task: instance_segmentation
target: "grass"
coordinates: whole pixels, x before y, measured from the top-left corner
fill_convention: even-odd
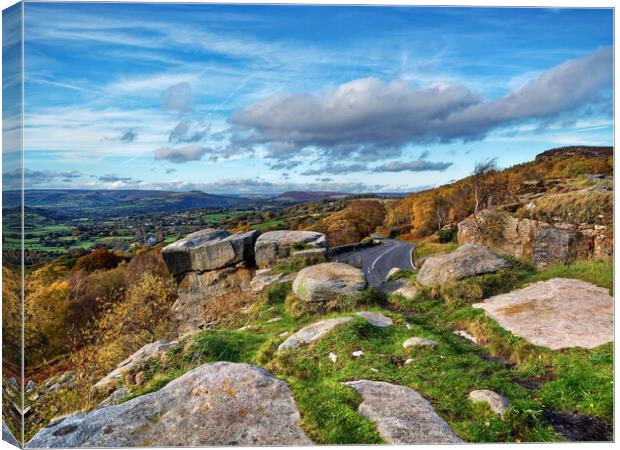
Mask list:
[[[582,190],[569,192],[545,195],[533,201],[535,207],[531,209],[524,207],[520,208],[517,212],[518,216],[550,222],[557,217],[566,222],[611,225],[613,218],[613,192],[607,191],[603,192],[594,190]]]
[[[439,243],[433,242],[428,239],[424,240],[416,241],[416,246],[413,255],[414,263],[419,260],[426,257],[434,254],[454,251],[458,246],[458,244],[453,242],[445,243]]]
[[[300,411],[302,428],[316,444],[375,444],[383,442],[374,425],[357,412],[361,397],[341,382],[360,379],[379,380],[412,387],[425,397],[460,437],[469,442],[557,441],[562,439],[544,419],[546,409],[592,415],[611,422],[613,415],[613,344],[607,344],[592,350],[570,349],[555,351],[532,345],[506,331],[471,304],[485,297],[514,289],[526,283],[559,276],[583,279],[611,289],[612,261],[580,261],[570,265],[555,265],[541,272],[526,261],[512,260],[512,268],[460,281],[437,289],[420,288],[413,301],[405,302],[397,296],[386,299],[367,292],[343,305],[340,312],[294,316],[287,311],[286,303],[291,294],[291,283],[276,283],[267,289],[263,300],[253,305],[243,328],[235,331],[223,327],[198,333],[169,351],[165,360],[149,360],[141,369],[147,376],[146,385],[135,387],[126,399],[159,389],[170,381],[203,363],[222,360],[260,365],[287,382]],[[276,352],[277,346],[293,332],[317,320],[352,314],[343,310],[370,310],[380,312],[392,318],[394,326],[378,329],[359,317],[336,328],[312,344],[293,351]],[[491,389],[508,398],[513,404],[502,420],[483,404],[474,404],[467,399],[472,389]],[[416,347],[404,349],[401,342],[412,336],[429,338],[439,342],[435,348]],[[476,337],[482,345],[474,345],[454,335],[456,329],[464,329]],[[536,383],[538,387],[530,389],[523,386],[523,380]],[[335,364],[327,357],[331,351],[339,356]],[[363,357],[355,358],[350,354],[358,350],[365,352]],[[414,361],[410,364],[403,364],[409,358]]]
[[[558,277],[579,279],[608,289],[613,295],[613,265],[611,260],[584,260],[582,261],[577,261],[571,264],[559,263],[550,266],[543,271],[534,273],[524,278],[524,282],[544,281],[553,278]]]

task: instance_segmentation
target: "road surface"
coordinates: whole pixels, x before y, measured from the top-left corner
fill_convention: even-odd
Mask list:
[[[362,268],[370,285],[375,287],[384,282],[388,272],[391,268],[395,267],[407,270],[413,270],[412,257],[412,252],[416,245],[414,244],[401,241],[373,236],[377,240],[381,241],[381,244],[366,248],[353,252],[345,253],[332,258],[337,261],[347,263]]]

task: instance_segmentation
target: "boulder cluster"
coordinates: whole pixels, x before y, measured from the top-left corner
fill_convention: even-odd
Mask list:
[[[479,244],[490,248],[499,253],[516,257],[530,259],[539,266],[561,261],[567,263],[579,257],[586,258],[591,257],[595,258],[608,257],[613,254],[613,240],[610,235],[610,230],[604,225],[559,223],[549,223],[533,219],[516,217],[504,211],[498,210],[483,210],[475,216],[471,216],[459,223],[457,237],[460,245],[469,244]]]
[[[92,411],[58,419],[39,432],[29,443],[29,447],[69,447],[271,445],[311,445],[311,441],[301,428],[301,417],[288,385],[264,369],[250,364],[219,362],[203,364],[169,383],[159,390],[118,404],[129,393],[125,385],[141,385],[144,379],[143,363],[148,360],[164,361],[171,350],[184,344],[184,336],[173,340],[161,340],[142,347],[96,384],[94,390],[109,396]],[[352,265],[327,261],[327,241],[324,234],[307,231],[242,232],[231,234],[223,230],[207,229],[192,234],[162,250],[163,258],[179,286],[179,296],[172,308],[180,336],[209,326],[208,308],[215,304],[251,299],[275,282],[291,282],[295,309],[301,314],[327,312],[340,306],[366,289],[368,285],[364,272]],[[577,346],[591,348],[613,339],[613,300],[606,290],[575,280],[552,279],[475,304],[512,333],[533,343],[555,349]],[[342,383],[361,395],[358,413],[373,422],[385,442],[396,444],[462,442],[422,395],[409,387],[380,381],[361,379]],[[496,272],[511,265],[493,250],[477,243],[467,243],[450,253],[432,255],[423,262],[415,280],[393,269],[378,290],[411,298],[419,288],[440,286],[469,277]],[[274,352],[286,357],[339,328],[360,325],[388,329],[404,325],[377,311],[358,311],[316,321],[293,332],[286,331],[278,335],[283,340]],[[470,391],[470,402],[483,404],[502,418],[511,407],[510,401],[496,392],[484,389]],[[571,238],[560,237],[560,232],[541,227],[535,232],[517,228],[515,236],[557,236],[548,243],[542,260],[565,251]],[[444,342],[420,336],[408,336],[400,344],[408,356],[415,357],[416,352],[440,352]],[[372,356],[355,347],[345,352],[362,361]],[[473,233],[467,224],[459,227],[459,239],[469,240]],[[456,330],[455,334],[475,345],[481,344],[465,330]],[[331,365],[339,364],[339,349],[333,348],[326,357]],[[286,272],[275,270],[283,265],[294,268]],[[534,246],[533,254],[543,255],[541,248]],[[408,357],[401,365],[409,365],[416,360]],[[522,243],[521,255],[529,244]],[[414,328],[405,322],[406,330]],[[280,321],[281,316],[267,322]]]
[[[181,334],[209,327],[210,321],[207,309],[219,303],[230,302],[233,297],[236,302],[251,301],[252,295],[261,291],[271,284],[280,280],[283,274],[271,274],[271,269],[279,265],[294,262],[314,263],[324,259],[327,253],[327,241],[324,234],[308,231],[273,231],[262,234],[257,230],[236,233],[232,234],[224,230],[208,228],[194,233],[162,249],[162,255],[169,270],[179,283],[178,299],[172,308],[174,319]],[[262,273],[256,273],[256,265]]]

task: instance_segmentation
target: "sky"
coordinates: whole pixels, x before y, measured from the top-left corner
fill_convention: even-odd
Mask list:
[[[24,138],[26,188],[61,188],[198,190],[219,194],[277,193],[289,190],[315,190],[353,192],[409,192],[467,177],[476,162],[495,157],[500,168],[527,161],[546,149],[567,145],[612,145],[613,18],[611,9],[552,9],[205,5],[193,4],[127,4],[25,3]]]

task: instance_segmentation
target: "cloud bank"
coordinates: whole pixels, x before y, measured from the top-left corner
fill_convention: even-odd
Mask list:
[[[318,94],[302,93],[273,95],[234,113],[229,119],[233,129],[232,142],[241,147],[266,146],[270,158],[284,160],[306,149],[317,151],[321,157],[336,160],[347,158],[378,161],[391,156],[400,156],[404,145],[480,140],[496,128],[530,120],[550,120],[600,101],[600,92],[613,86],[612,48],[605,46],[581,58],[567,61],[544,72],[534,79],[498,98],[487,100],[464,86],[440,83],[417,89],[408,81],[399,80],[387,83],[372,77],[355,80],[341,85],[335,89]]]

